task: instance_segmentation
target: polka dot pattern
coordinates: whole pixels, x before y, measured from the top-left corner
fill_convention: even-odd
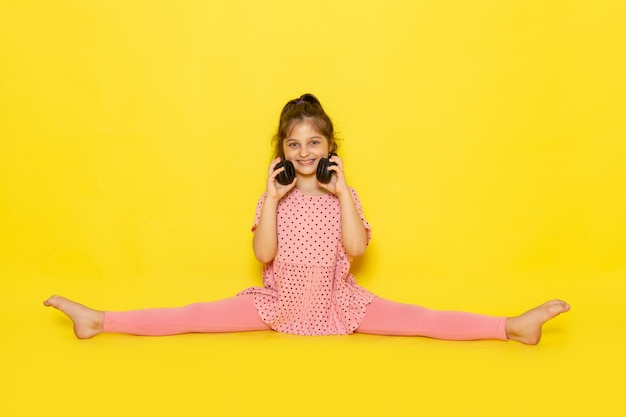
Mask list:
[[[355,278],[349,273],[350,260],[341,243],[341,218],[339,201],[334,195],[308,196],[293,188],[278,204],[277,220],[278,253],[274,260],[264,266],[263,275],[264,287],[254,287],[244,290],[240,294],[254,294],[255,304],[262,320],[275,330],[286,333],[304,335],[327,335],[352,333],[359,325],[365,313],[365,307],[376,296],[357,284]],[[364,218],[358,195],[351,189],[352,195],[369,237],[370,227]],[[256,211],[255,226],[258,222],[265,195],[260,198]]]

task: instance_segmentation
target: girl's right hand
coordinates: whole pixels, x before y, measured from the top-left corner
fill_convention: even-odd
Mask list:
[[[276,179],[279,173],[285,170],[284,166],[283,168],[275,169],[275,167],[281,160],[281,158],[275,158],[271,163],[268,172],[268,176],[266,193],[266,197],[270,197],[279,200],[284,196],[292,189],[294,188],[298,178],[294,178],[291,184],[285,185],[280,184]]]

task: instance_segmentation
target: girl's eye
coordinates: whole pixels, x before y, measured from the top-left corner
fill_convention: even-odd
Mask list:
[[[297,145],[297,143],[293,142],[291,142],[287,145],[290,147],[296,147]]]
[[[317,140],[314,140],[310,142],[312,143],[310,144],[315,145],[317,145],[321,142]]]

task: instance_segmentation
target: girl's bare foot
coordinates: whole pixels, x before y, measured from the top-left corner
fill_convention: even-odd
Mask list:
[[[104,312],[95,310],[65,298],[55,295],[44,301],[44,305],[53,307],[59,310],[68,316],[72,320],[75,334],[80,339],[85,339],[90,338],[102,332],[103,330]]]
[[[567,303],[561,300],[551,300],[518,316],[507,318],[506,325],[506,329],[507,337],[512,340],[516,340],[525,344],[530,344],[535,345],[540,341],[541,337],[543,324],[560,314],[569,311],[570,307]]]

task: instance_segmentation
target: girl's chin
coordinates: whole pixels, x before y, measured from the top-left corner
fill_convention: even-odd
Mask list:
[[[311,161],[313,162],[301,163],[297,162],[293,165],[295,165],[301,169],[305,170],[308,169],[313,169],[316,167],[317,163],[317,161]]]
[[[317,167],[316,164],[309,165],[295,164],[295,166],[296,172],[300,173],[304,175],[311,175],[311,174],[315,175]]]
[[[316,173],[315,170],[297,170],[296,173],[296,175],[302,179],[314,178],[316,177]]]

